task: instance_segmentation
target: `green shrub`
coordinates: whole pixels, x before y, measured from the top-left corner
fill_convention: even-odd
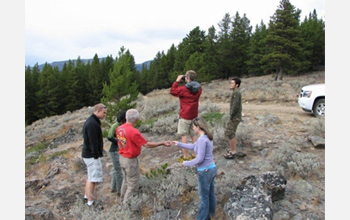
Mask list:
[[[106,138],[107,138],[109,131],[110,130],[103,130],[102,133],[103,137]]]
[[[225,113],[215,112],[209,112],[201,116],[205,119],[204,120],[209,124],[212,124],[222,120],[222,118],[224,114]]]
[[[52,154],[48,156],[48,160],[49,159],[63,155],[65,155],[67,152],[67,150],[62,150],[64,151],[59,151]]]
[[[44,161],[45,161],[45,158],[43,154],[42,153],[47,147],[49,145],[49,141],[45,141],[47,142],[43,142],[31,147],[26,149],[25,152],[26,161],[25,162],[25,169],[26,171],[30,169],[31,165],[34,164]]]
[[[29,148],[25,150],[25,155],[28,155],[30,153],[38,153],[43,151],[49,144],[48,140],[47,142],[43,142]]]

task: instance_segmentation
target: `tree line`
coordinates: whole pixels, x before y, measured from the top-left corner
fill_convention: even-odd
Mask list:
[[[100,61],[96,53],[92,61],[85,64],[79,58],[74,61],[69,60],[61,70],[46,63],[40,72],[38,64],[32,67],[28,66],[25,71],[25,121],[26,125],[45,117],[62,114],[68,111],[72,111],[101,102],[107,104],[109,108],[107,120],[112,122],[119,111],[135,106],[134,101],[139,93],[146,94],[155,89],[169,88],[178,75],[183,74],[190,69],[195,70],[198,74],[197,82],[209,82],[214,79],[226,79],[232,76],[256,76],[275,73],[275,80],[283,80],[283,75],[295,75],[316,70],[320,67],[325,65],[325,22],[318,18],[316,10],[310,13],[300,22],[300,10],[295,8],[288,0],[281,0],[279,6],[271,17],[268,26],[262,22],[253,29],[246,15],[241,16],[237,11],[233,17],[227,12],[218,24],[218,31],[213,25],[206,31],[196,27],[187,34],[176,47],[173,43],[167,52],[158,52],[148,68],[145,64],[140,71],[136,70],[134,57],[127,48],[121,47],[117,57],[108,56]]]

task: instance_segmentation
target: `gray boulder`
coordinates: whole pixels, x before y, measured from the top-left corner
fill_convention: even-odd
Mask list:
[[[263,219],[272,220],[273,215],[273,211],[271,206],[273,201],[276,201],[284,198],[284,194],[287,182],[287,180],[281,175],[277,173],[273,172],[269,172],[259,176],[251,175],[243,179],[240,186],[239,184],[236,189],[233,193],[224,207],[224,211],[228,218],[229,219],[237,220],[240,219]]]

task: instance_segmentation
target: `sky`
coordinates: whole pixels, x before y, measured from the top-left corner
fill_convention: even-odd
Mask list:
[[[207,33],[208,28],[212,26],[219,30],[218,24],[227,12],[234,17],[237,11],[241,17],[245,14],[253,28],[262,21],[267,24],[278,7],[280,0],[246,0],[242,1],[228,0],[206,1],[191,0],[163,1],[157,0],[139,1],[131,0],[127,1],[109,0],[92,1],[88,0],[25,0],[25,65],[33,66],[37,63],[41,64],[80,58],[85,59],[92,59],[96,53],[99,58],[109,56],[116,57],[122,46],[129,50],[134,57],[137,64],[154,59],[157,53],[162,51],[166,53],[173,43],[176,47],[187,34],[197,26]],[[325,0],[290,0],[291,4],[301,10],[301,22],[315,8],[319,17],[325,20]]]

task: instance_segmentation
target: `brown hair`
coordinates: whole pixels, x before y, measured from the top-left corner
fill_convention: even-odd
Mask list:
[[[188,70],[185,75],[186,76],[192,81],[194,81],[196,77],[196,72],[192,70]]]
[[[208,136],[209,140],[213,140],[213,136],[209,129],[209,128],[207,124],[203,118],[202,117],[198,117],[194,119],[193,118],[192,124],[196,126],[199,126],[201,130],[203,130],[206,135]]]

